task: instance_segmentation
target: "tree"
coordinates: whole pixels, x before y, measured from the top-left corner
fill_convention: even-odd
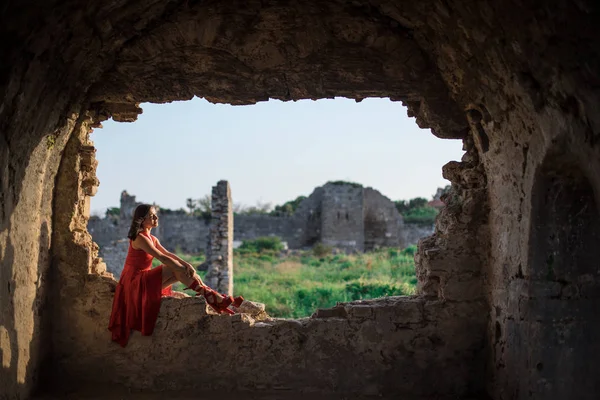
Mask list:
[[[212,199],[211,195],[207,194],[201,198],[196,201],[198,211],[201,213],[212,213]]]
[[[256,205],[252,206],[245,207],[245,208],[241,213],[249,215],[254,214],[268,214],[270,211],[272,207],[271,203],[267,202],[263,202],[259,200],[260,201],[257,201]]]
[[[395,201],[394,203],[397,209],[400,214],[403,214],[409,210],[409,207],[406,201],[407,200],[397,200],[399,201]]]
[[[246,215],[263,214],[267,214],[271,211],[272,207],[271,203],[267,202],[263,202],[259,200],[254,206],[247,206],[243,204],[239,203],[233,203],[233,210],[235,214]]]
[[[299,196],[295,199],[287,202],[282,205],[275,206],[274,210],[269,214],[276,216],[285,216],[292,215],[296,210],[301,202],[306,199],[306,196]]]
[[[120,215],[120,207],[111,207],[107,209],[105,214],[107,218],[108,217],[112,216],[113,217],[119,217]]]
[[[190,210],[189,213],[193,215],[196,209],[196,200],[192,199],[193,198],[189,198],[187,199],[186,200],[186,205],[189,209]]]
[[[236,214],[242,214],[245,212],[246,208],[246,206],[241,203],[235,202],[233,204],[233,212]]]
[[[427,199],[420,197],[416,197],[418,198],[414,198],[409,201],[409,208],[411,209],[424,207],[427,205],[428,201]]]

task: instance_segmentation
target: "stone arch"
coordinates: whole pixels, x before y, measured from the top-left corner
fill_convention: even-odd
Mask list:
[[[525,273],[526,288],[522,294],[519,310],[521,320],[517,345],[513,351],[520,353],[519,372],[523,378],[519,389],[518,398],[562,399],[567,398],[591,399],[597,397],[600,385],[596,379],[600,361],[591,355],[600,354],[600,322],[596,317],[600,304],[600,269],[598,265],[600,258],[600,212],[597,195],[581,164],[574,156],[561,154],[558,148],[553,148],[547,155],[535,174],[531,203],[528,268]]]
[[[51,316],[53,328],[69,327],[68,336],[53,335],[50,369],[71,382],[97,378],[104,386],[117,382],[150,389],[223,387],[240,389],[313,390],[428,398],[463,398],[480,392],[484,382],[479,357],[484,336],[480,323],[492,310],[481,301],[480,265],[489,263],[490,297],[503,306],[507,280],[500,272],[510,273],[509,256],[524,241],[517,227],[503,224],[519,217],[518,200],[528,197],[528,165],[538,163],[538,143],[546,139],[550,127],[575,122],[585,126],[586,145],[596,146],[600,121],[597,110],[598,33],[593,0],[533,6],[511,2],[391,1],[261,1],[73,2],[23,0],[1,5],[0,130],[0,288],[16,273],[37,271],[39,264],[51,265],[60,282]],[[105,345],[105,330],[98,317],[110,304],[110,284],[91,272],[94,250],[85,233],[86,195],[79,192],[83,179],[79,151],[86,130],[108,117],[131,122],[140,111],[137,103],[190,99],[194,94],[218,102],[248,104],[270,98],[293,100],[305,98],[385,96],[404,102],[421,127],[430,127],[438,137],[466,138],[467,156],[443,168],[453,187],[432,237],[422,240],[418,250],[420,297],[341,305],[304,321],[273,322],[250,330],[250,320],[163,318],[176,334],[168,336],[158,330],[152,340],[170,342],[169,355],[153,342],[142,342],[120,352]],[[9,330],[12,354],[30,353],[25,382],[9,386],[7,397],[26,397],[34,387],[34,373],[43,359],[28,348],[50,344],[29,336],[1,309],[0,325]],[[0,304],[14,304],[14,314],[29,320],[42,313],[40,303],[16,301],[15,293],[33,293],[37,282],[24,273],[16,278],[13,292],[0,291]],[[470,113],[470,123],[479,131],[475,145],[470,144],[463,111],[483,102],[491,117]],[[50,221],[51,251],[39,241],[46,236],[30,230],[32,218]],[[504,201],[488,203],[484,162],[490,173],[489,183]],[[505,246],[497,231],[506,225],[517,246]],[[519,362],[508,362],[492,370],[494,376],[518,369]],[[158,370],[153,361],[174,354],[180,358]],[[0,369],[0,382],[16,376],[16,365]],[[202,374],[190,374],[190,366],[205,367]],[[42,263],[27,250],[40,248]],[[490,235],[494,242],[492,258],[487,254]],[[62,182],[61,192],[55,192],[54,179]],[[494,398],[502,398],[505,388],[498,388]],[[236,379],[227,379],[234,364]],[[513,166],[523,156],[522,170]],[[481,162],[474,146],[484,151]],[[222,337],[233,339],[223,346]],[[49,159],[48,168],[39,168]]]

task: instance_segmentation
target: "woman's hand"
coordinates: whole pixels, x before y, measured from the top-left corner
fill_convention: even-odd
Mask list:
[[[196,271],[194,267],[190,264],[189,263],[185,263],[184,266],[189,277],[193,277],[195,275]]]

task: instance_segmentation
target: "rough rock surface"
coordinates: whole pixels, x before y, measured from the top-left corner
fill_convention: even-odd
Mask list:
[[[0,373],[3,398],[26,398],[41,380],[54,378],[56,383],[95,380],[104,385],[119,383],[151,390],[216,387],[234,390],[305,389],[323,393],[353,391],[440,399],[479,395],[504,399],[598,399],[599,345],[597,243],[600,178],[600,123],[598,2],[590,0],[540,2],[431,0],[418,1],[384,0],[278,2],[274,1],[150,1],[128,0],[96,2],[23,0],[0,5]],[[443,172],[454,184],[433,237],[422,242],[419,251],[419,297],[335,307],[305,321],[253,322],[245,317],[202,316],[202,305],[187,299],[165,301],[156,335],[144,338],[135,335],[130,348],[121,349],[110,344],[105,328],[115,281],[104,275],[88,231],[89,201],[98,184],[89,132],[107,118],[132,122],[141,111],[139,103],[190,99],[194,94],[214,102],[249,104],[271,98],[290,100],[342,96],[358,99],[379,95],[403,102],[421,127],[428,127],[439,137],[464,139],[467,154],[463,160],[446,165]],[[222,378],[232,370],[238,374],[236,381]]]

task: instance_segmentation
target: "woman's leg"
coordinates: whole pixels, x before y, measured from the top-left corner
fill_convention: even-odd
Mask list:
[[[162,276],[163,288],[177,281],[181,282],[189,288],[195,290],[198,294],[202,294],[206,298],[209,303],[215,303],[220,304],[225,298],[218,293],[205,286],[200,277],[196,274],[191,277],[187,274],[187,270],[183,268],[174,268],[163,264],[162,269]]]
[[[162,267],[162,278],[163,284],[170,281],[172,283],[177,282],[177,281],[181,282],[189,288],[197,279],[188,275],[186,270],[182,267],[183,268],[174,268],[170,266],[163,264]]]
[[[163,289],[172,285],[177,282],[178,282],[177,278],[173,276],[174,277],[169,278],[167,281],[163,281],[162,283],[162,287]]]
[[[178,282],[177,278],[176,277],[171,270],[163,265],[162,266],[162,287],[163,289],[173,284],[174,283]]]

